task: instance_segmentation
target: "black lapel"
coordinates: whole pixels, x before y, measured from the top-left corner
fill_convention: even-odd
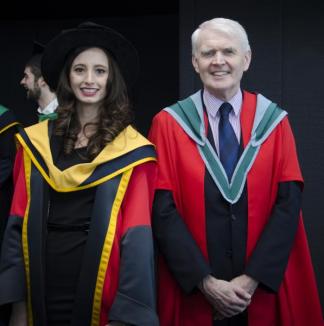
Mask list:
[[[39,172],[33,164],[31,166],[31,181],[30,188],[31,194],[28,224],[28,239],[29,259],[30,273],[29,273],[31,289],[31,299],[33,316],[34,326],[42,326],[46,325],[45,291],[44,276],[44,261],[45,246],[46,224],[48,212],[48,186]]]

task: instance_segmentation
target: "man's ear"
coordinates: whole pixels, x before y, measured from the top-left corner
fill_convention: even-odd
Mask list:
[[[199,68],[196,56],[194,55],[192,55],[192,64],[196,72],[199,73]]]
[[[250,65],[251,61],[252,54],[251,50],[249,50],[245,53],[244,58],[244,71],[247,71]]]
[[[43,87],[47,85],[47,84],[42,76],[40,76],[37,81],[39,87]]]

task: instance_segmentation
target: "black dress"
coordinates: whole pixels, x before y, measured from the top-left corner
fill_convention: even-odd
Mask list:
[[[84,247],[87,240],[90,218],[95,195],[96,187],[84,190],[66,193],[59,193],[50,188],[49,195],[49,210],[47,226],[47,234],[45,248],[45,282],[47,317],[48,325],[59,326],[70,325],[70,322],[76,289],[83,256]],[[87,162],[84,156],[86,148],[75,149],[70,155],[64,155],[60,149],[62,148],[62,140],[56,136],[52,136],[51,141],[51,146],[54,164],[62,171],[73,165]]]

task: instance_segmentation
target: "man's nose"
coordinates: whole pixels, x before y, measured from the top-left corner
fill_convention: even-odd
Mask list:
[[[225,63],[224,55],[220,52],[216,52],[214,56],[213,57],[213,61],[212,59],[213,64],[217,64],[220,65]]]

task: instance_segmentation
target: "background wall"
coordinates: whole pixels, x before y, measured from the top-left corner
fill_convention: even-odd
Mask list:
[[[76,27],[79,23],[88,20],[109,26],[117,30],[132,42],[138,51],[140,59],[140,74],[136,85],[133,91],[133,98],[136,121],[136,125],[143,133],[147,132],[153,115],[169,103],[177,100],[179,80],[178,75],[178,3],[167,0],[160,4],[150,5],[138,2],[129,2],[121,1],[115,4],[113,9],[109,10],[97,6],[86,6],[76,5],[74,9],[68,10],[54,2],[45,3],[41,8],[36,8],[38,4],[19,4],[19,11],[11,10],[0,13],[0,43],[2,47],[0,65],[1,69],[0,82],[0,103],[12,109],[23,124],[29,125],[37,121],[36,111],[38,106],[35,102],[26,99],[26,92],[19,82],[23,76],[23,72],[25,63],[32,53],[33,39],[45,44],[63,29]],[[36,9],[42,13],[36,13]]]
[[[253,0],[231,2],[204,0],[180,0],[180,50],[179,54],[180,74],[180,97],[185,97],[201,87],[199,79],[195,75],[191,66],[191,51],[190,38],[191,34],[201,22],[216,17],[224,17],[238,20],[247,30],[252,50],[252,63],[249,70],[243,78],[243,88],[259,92],[271,99],[288,111],[290,120],[296,139],[298,152],[305,183],[303,206],[304,220],[322,304],[324,307],[324,236],[324,192],[323,188],[324,180],[324,86],[323,82],[324,68],[324,43],[323,38],[324,22],[322,18],[324,11],[324,4],[315,0],[310,0],[301,2],[288,0],[257,1]]]

